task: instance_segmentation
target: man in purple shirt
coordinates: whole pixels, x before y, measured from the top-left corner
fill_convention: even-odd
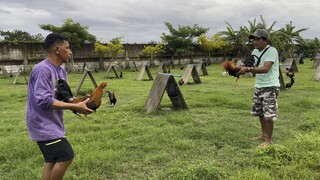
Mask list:
[[[63,119],[63,109],[68,109],[85,114],[94,112],[86,106],[88,100],[75,104],[67,103],[57,100],[57,88],[56,90],[57,80],[62,79],[67,80],[67,74],[65,69],[60,66],[64,63],[68,62],[72,54],[67,37],[58,33],[50,33],[45,40],[45,46],[47,53],[47,58],[36,65],[33,69],[30,75],[30,81],[28,87],[28,95],[26,111],[26,122],[29,135],[32,140],[37,142],[45,160],[44,171],[44,179],[63,179],[64,174],[74,157],[74,153],[72,148],[65,136],[65,129]]]

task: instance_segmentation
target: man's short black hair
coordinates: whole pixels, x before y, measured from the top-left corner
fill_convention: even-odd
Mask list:
[[[63,43],[63,41],[68,41],[69,39],[68,37],[62,34],[55,32],[53,32],[48,35],[47,36],[45,40],[45,50],[48,52],[50,52],[53,45],[57,43]]]

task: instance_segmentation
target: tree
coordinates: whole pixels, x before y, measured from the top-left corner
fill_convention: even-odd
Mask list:
[[[314,38],[316,39],[304,39],[304,42],[306,43],[299,43],[298,48],[299,53],[303,53],[304,57],[311,57],[313,59],[316,54],[316,53],[320,52],[320,42],[318,38]]]
[[[94,44],[95,48],[95,51],[99,52],[100,56],[100,68],[104,68],[102,58],[104,55],[109,55],[111,58],[110,63],[120,54],[124,53],[124,47],[122,43],[122,41],[123,37],[116,37],[109,41],[110,43],[106,45],[100,44],[102,43],[97,42]]]
[[[252,23],[250,20],[248,20],[249,26],[243,26],[244,33],[245,32],[246,32],[248,36],[253,33],[256,32],[254,31],[260,28],[262,28],[260,24],[258,23],[257,22],[255,18]]]
[[[66,19],[61,27],[56,26],[49,24],[40,24],[39,27],[44,30],[52,32],[56,32],[61,33],[65,35],[69,38],[69,41],[71,49],[77,49],[81,48],[81,45],[87,43],[93,43],[96,41],[96,37],[88,32],[89,27],[80,25],[80,23],[76,22],[74,22],[71,18],[67,18],[69,19]],[[71,58],[72,67],[71,67],[73,70],[74,64],[73,55]]]
[[[261,14],[260,16],[262,22],[258,23],[255,18],[253,22],[249,21],[249,26],[240,26],[239,30],[234,30],[232,26],[227,22],[227,30],[220,33],[224,35],[224,39],[228,42],[227,46],[233,53],[239,57],[243,57],[247,56],[250,52],[252,48],[252,42],[248,40],[248,36],[258,29],[265,29],[269,32],[270,36],[270,44],[276,48],[277,48],[280,56],[285,57],[296,50],[297,44],[301,44],[305,43],[303,38],[300,36],[300,32],[307,30],[309,28],[303,28],[295,31],[295,26],[292,25],[292,21],[283,28],[281,28],[278,30],[272,30],[277,21],[274,21],[269,27],[266,23]]]
[[[294,52],[296,45],[296,44],[305,43],[303,38],[300,35],[300,33],[307,30],[309,28],[305,28],[299,29],[295,31],[295,25],[294,27],[291,20],[290,23],[285,25],[285,27],[280,29],[275,33],[275,37],[272,39],[271,39],[274,44],[273,44],[278,50],[283,58],[284,59],[290,54]]]
[[[265,29],[270,33],[272,33],[274,25],[276,24],[276,21],[273,22],[270,27],[268,27],[263,17],[261,16],[263,15],[260,15],[261,23],[260,23],[256,26],[261,29]]]
[[[150,66],[153,67],[154,65],[154,55],[158,54],[159,53],[163,53],[164,51],[164,45],[161,43],[159,43],[155,45],[148,45],[143,48],[145,49],[142,49],[141,54],[149,55],[150,57]]]
[[[233,29],[230,23],[226,22],[228,26],[227,27],[227,31],[222,31],[221,33],[226,36],[225,40],[226,39],[234,50],[234,54],[235,54],[239,57],[245,57],[250,53],[252,49],[251,45],[252,43],[248,38],[249,35],[254,33],[257,29],[266,29],[270,34],[270,36],[272,36],[273,26],[274,26],[276,22],[274,21],[271,25],[269,28],[262,16],[261,14],[260,17],[261,21],[262,22],[258,23],[255,18],[253,21],[248,21],[249,25],[247,26],[240,26],[239,30],[237,31]]]
[[[44,37],[39,33],[35,35],[31,35],[30,33],[20,30],[14,30],[12,31],[0,31],[0,35],[4,37],[3,43],[4,42],[11,42],[15,43],[24,42],[42,42],[44,41]]]
[[[194,43],[194,38],[206,33],[209,29],[210,28],[206,28],[200,27],[196,24],[191,27],[192,26],[178,26],[178,29],[173,28],[172,24],[168,22],[164,22],[165,25],[168,29],[170,34],[167,34],[163,33],[161,37],[164,43],[167,52],[171,54],[172,54],[172,59],[174,55],[178,55],[179,57],[179,63],[180,65],[181,55],[192,55],[193,53],[195,42]]]
[[[197,41],[200,47],[204,50],[208,52],[208,62],[210,62],[210,59],[213,51],[221,49],[226,46],[226,43],[222,38],[220,33],[217,33],[210,37],[204,36],[206,35],[201,35],[199,36]]]
[[[252,41],[249,41],[248,37],[249,35],[254,33],[257,29],[266,29],[269,33],[270,38],[274,37],[273,32],[274,34],[273,28],[276,23],[276,21],[274,21],[269,27],[267,24],[262,15],[260,15],[260,18],[261,22],[257,23],[256,19],[255,18],[253,22],[249,21],[248,20],[249,25],[248,27],[246,26],[242,27],[244,28],[243,36],[244,40],[245,43],[243,47],[244,47],[243,51],[248,52],[246,55],[251,53],[252,48],[250,46],[250,48],[246,45],[248,44],[252,45]]]
[[[220,34],[221,34],[223,39],[227,42],[227,46],[226,50],[227,50],[231,51],[228,53],[232,55],[230,56],[234,56],[234,55],[239,57],[243,55],[240,54],[243,54],[241,50],[242,48],[241,49],[243,42],[243,37],[242,33],[238,33],[240,32],[240,30],[238,31],[234,30],[230,23],[226,22],[227,26],[227,27],[226,31],[221,31]]]
[[[48,31],[61,33],[65,35],[69,38],[69,42],[72,47],[77,49],[81,47],[82,44],[89,43],[93,43],[96,41],[96,37],[88,32],[89,27],[80,25],[80,23],[76,22],[74,22],[71,18],[67,18],[69,19],[66,19],[61,27],[56,26],[49,24],[40,24],[39,27],[44,30]]]

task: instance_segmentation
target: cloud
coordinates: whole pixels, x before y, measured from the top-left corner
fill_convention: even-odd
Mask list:
[[[167,31],[163,21],[168,21],[176,27],[179,25],[190,25],[197,24],[202,27],[210,27],[209,36],[219,31],[226,29],[227,25],[225,21],[229,22],[236,30],[241,26],[248,25],[248,21],[253,21],[255,18],[259,23],[261,14],[268,25],[270,25],[276,20],[275,28],[280,28],[292,21],[296,29],[307,28],[311,28],[307,31],[300,34],[307,38],[315,38],[320,30],[320,23],[315,20],[320,9],[316,0],[248,0],[244,1],[224,0],[186,0],[182,1],[176,0],[119,0],[115,1],[95,0],[72,0],[64,1],[60,0],[42,1],[8,0],[3,0],[0,9],[0,18],[6,20],[2,22],[2,30],[9,30],[18,29],[30,32],[32,34],[41,33],[45,35],[45,32],[38,27],[39,24],[52,24],[57,26],[61,26],[66,18],[71,18],[76,22],[89,27],[89,32],[95,35],[104,41],[108,41],[113,38],[120,36],[124,37],[125,42],[132,43],[146,43],[150,41],[159,41],[162,33]]]

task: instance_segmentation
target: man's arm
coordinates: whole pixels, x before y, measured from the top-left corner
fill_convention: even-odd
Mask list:
[[[68,109],[84,114],[88,114],[93,112],[93,110],[89,109],[86,105],[86,104],[89,100],[89,98],[85,99],[87,100],[74,104],[75,103],[67,103],[62,101],[56,100],[55,100],[51,106],[52,109]]]
[[[261,73],[268,73],[271,68],[273,64],[273,62],[271,61],[266,61],[262,67],[248,67],[242,66],[240,70],[237,74],[239,75],[244,74],[247,72],[250,72],[258,74]]]

